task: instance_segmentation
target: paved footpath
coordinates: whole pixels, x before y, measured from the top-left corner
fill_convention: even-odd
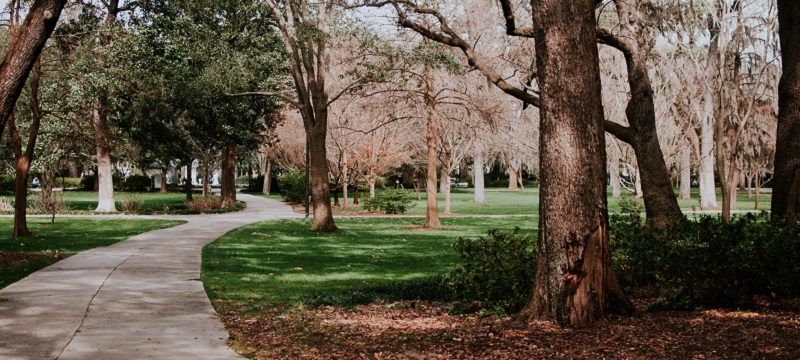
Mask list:
[[[38,272],[0,291],[0,360],[37,359],[243,359],[226,345],[228,334],[213,309],[199,280],[202,247],[233,229],[259,221],[283,218],[297,218],[289,206],[273,200],[242,194],[237,197],[248,204],[247,209],[237,213],[158,218],[183,219],[189,222],[176,227],[149,232],[110,246],[82,252]]]

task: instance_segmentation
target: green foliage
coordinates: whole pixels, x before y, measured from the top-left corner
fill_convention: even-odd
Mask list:
[[[86,191],[90,191],[94,190],[94,186],[96,179],[96,175],[92,174],[87,174],[82,177],[80,181],[80,189]]]
[[[151,184],[151,180],[149,177],[142,175],[132,175],[127,177],[123,183],[123,188],[125,191],[136,192],[142,192],[147,191]]]
[[[528,301],[535,277],[536,269],[536,240],[530,235],[519,236],[520,228],[510,231],[489,230],[487,237],[472,239],[462,237],[452,246],[462,259],[462,263],[449,272],[446,278],[456,300],[460,302],[480,301],[487,305],[487,308],[500,307],[510,312],[518,311]]]
[[[410,208],[414,206],[410,191],[394,189],[381,192],[373,198],[367,198],[362,201],[363,208],[371,211],[380,210],[388,214],[403,214]]]
[[[656,304],[655,308],[690,309],[702,307],[734,307],[752,304],[754,294],[764,294],[774,296],[796,296],[800,287],[800,261],[800,227],[796,223],[788,225],[771,221],[766,213],[735,216],[729,225],[719,216],[699,216],[695,219],[680,222],[662,230],[645,228],[642,218],[633,213],[611,217],[612,257],[617,276],[623,286],[630,287],[656,285],[663,291],[661,301]]]
[[[0,176],[0,194],[6,195],[10,195],[15,193],[15,176],[10,174],[4,174]]]
[[[247,191],[250,192],[254,192],[261,193],[264,187],[264,176],[263,174],[259,174],[259,175],[252,178],[249,178],[249,180],[247,184]]]
[[[277,178],[283,196],[285,200],[297,203],[301,203],[304,202],[306,187],[306,181],[305,172],[295,169]]]

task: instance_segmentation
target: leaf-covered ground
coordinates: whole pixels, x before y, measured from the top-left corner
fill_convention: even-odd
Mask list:
[[[738,311],[708,310],[685,312],[642,312],[635,316],[612,316],[587,328],[565,328],[545,322],[519,323],[509,319],[471,315],[448,316],[448,304],[413,302],[377,304],[349,309],[332,307],[310,308],[287,307],[267,309],[258,316],[242,317],[232,309],[221,314],[232,336],[232,345],[242,353],[257,359],[295,358],[302,359],[521,359],[544,358],[589,359],[800,359],[800,313],[796,302],[777,305],[762,302],[756,309]]]

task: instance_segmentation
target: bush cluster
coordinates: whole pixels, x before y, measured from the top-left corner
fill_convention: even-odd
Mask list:
[[[361,201],[363,208],[372,211],[380,210],[388,214],[403,214],[410,208],[413,206],[413,200],[410,192],[404,190],[395,189],[391,190],[387,190],[377,194],[374,198],[367,198]]]
[[[800,262],[800,225],[771,221],[766,213],[735,216],[728,225],[720,216],[701,215],[691,220],[681,221],[663,230],[647,229],[637,210],[611,217],[612,263],[619,281],[626,289],[654,285],[661,289],[661,299],[653,305],[657,308],[678,309],[691,309],[707,307],[734,307],[751,305],[754,294],[764,294],[772,296],[796,296],[800,287]]]
[[[448,273],[446,277],[448,286],[452,289],[454,297],[459,302],[481,301],[487,309],[501,307],[507,311],[512,312],[519,311],[529,299],[536,271],[536,239],[528,235],[520,235],[519,228],[510,231],[490,230],[487,237],[480,237],[476,239],[459,238],[453,246],[463,262]]]
[[[122,185],[124,191],[133,192],[142,192],[147,191],[151,184],[151,180],[149,177],[142,175],[132,175],[127,177],[124,181]]]
[[[15,193],[15,187],[16,189],[15,180],[15,176],[8,174],[0,175],[0,194],[6,195],[10,195]]]
[[[124,193],[121,197],[120,205],[124,212],[137,212],[142,210],[144,203],[144,199],[142,195],[137,193]]]
[[[303,203],[306,189],[306,181],[305,172],[298,170],[291,170],[291,171],[277,178],[283,196],[285,200],[297,203]]]
[[[220,209],[222,206],[222,200],[219,196],[212,196],[206,197],[200,197],[195,199],[191,201],[186,201],[185,203],[189,211],[196,212],[206,212]]]

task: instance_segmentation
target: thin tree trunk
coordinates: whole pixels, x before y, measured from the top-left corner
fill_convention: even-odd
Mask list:
[[[370,198],[375,198],[376,195],[375,190],[376,176],[373,170],[371,168],[370,171],[368,178],[369,192]]]
[[[114,193],[113,174],[111,158],[111,146],[109,138],[109,130],[107,125],[106,116],[103,110],[106,107],[99,102],[95,102],[95,107],[92,111],[93,115],[92,117],[96,140],[97,179],[98,187],[98,205],[95,212],[117,212],[115,204]]]
[[[272,164],[271,159],[267,158],[266,170],[264,174],[264,179],[263,183],[262,194],[266,195],[270,195],[271,191],[270,186],[271,188],[271,176]]]
[[[618,200],[621,196],[621,181],[619,172],[620,170],[620,162],[619,155],[615,154],[611,159],[611,165],[609,170],[610,174],[610,178],[612,190],[612,197]]]
[[[335,207],[339,207],[341,206],[339,200],[338,189],[338,185],[334,185],[333,193],[334,197],[334,202],[333,206]]]
[[[436,145],[437,131],[434,119],[435,103],[431,97],[426,99],[427,121],[426,143],[427,147],[427,164],[426,185],[427,201],[425,221],[423,227],[429,229],[440,228],[441,224],[438,213],[438,207],[437,186],[436,182],[437,178],[437,143]]]
[[[223,152],[222,179],[221,194],[222,206],[227,208],[235,206],[236,200],[236,144],[230,141]]]
[[[162,162],[161,169],[161,184],[160,193],[167,193],[167,188],[168,176],[169,167],[163,163]]]
[[[342,172],[343,190],[343,210],[347,211],[348,207],[348,186],[349,188],[348,173],[347,153],[346,151],[342,154],[343,160]]]
[[[484,156],[484,146],[481,139],[476,139],[474,147],[475,147],[475,154],[473,158],[473,176],[474,196],[473,201],[477,203],[486,203],[485,193],[484,170],[485,161]]]
[[[642,199],[644,195],[642,185],[641,173],[639,169],[637,168],[636,172],[635,185],[635,197],[638,199]]]
[[[778,125],[775,156],[775,170],[773,180],[772,217],[777,219],[786,218],[796,222],[800,208],[800,1],[794,0],[777,0],[780,38],[783,71],[779,86],[779,106]]]
[[[686,200],[691,199],[691,149],[688,145],[681,150],[680,167],[681,165],[680,174],[680,198]]]
[[[358,193],[359,195],[359,190],[358,186],[355,186],[354,189],[354,194],[353,205],[359,205],[359,200]]]
[[[193,175],[192,174],[192,164],[195,159],[189,159],[188,164],[186,167],[186,177],[183,179],[185,180],[184,189],[186,196],[186,201],[193,201],[193,185],[191,180]]]
[[[647,62],[648,50],[648,43],[638,11],[637,1],[629,0],[615,0],[620,25],[617,30],[621,36],[615,36],[603,31],[600,39],[623,52],[625,56],[631,97],[626,108],[626,116],[631,126],[626,127],[610,122],[606,122],[606,130],[632,146],[637,159],[637,179],[642,191],[636,194],[644,199],[648,225],[663,228],[674,221],[683,217],[672,186],[671,179],[658,138],[656,126],[656,115],[654,103],[654,92],[649,78]]]
[[[532,0],[532,6],[537,9],[534,13],[536,57],[541,91],[540,123],[541,189],[537,276],[531,299],[520,315],[522,319],[541,319],[571,326],[587,325],[613,311],[630,311],[634,308],[622,292],[611,269],[608,230],[608,217],[605,185],[606,161],[600,76],[594,12],[594,0],[580,0],[567,2],[559,0]]]
[[[519,190],[519,183],[517,178],[518,174],[515,168],[511,165],[510,164],[507,171],[509,175],[509,184],[508,189],[511,190]]]
[[[754,207],[757,211],[759,208],[759,201],[761,186],[761,175],[759,170],[757,168],[755,176],[755,200]]]
[[[443,213],[449,215],[451,214],[451,189],[449,183],[449,173],[445,170],[444,169],[443,173],[446,177],[447,181],[447,185],[444,192],[445,198],[445,208]]]
[[[445,190],[450,187],[449,175],[443,165],[441,169],[440,168],[439,183],[439,193],[443,194],[447,191]]]
[[[203,197],[207,198],[212,196],[211,186],[208,180],[210,176],[210,166],[209,162],[211,157],[210,154],[206,154],[206,158],[203,162],[203,172],[202,176],[203,190]]]

